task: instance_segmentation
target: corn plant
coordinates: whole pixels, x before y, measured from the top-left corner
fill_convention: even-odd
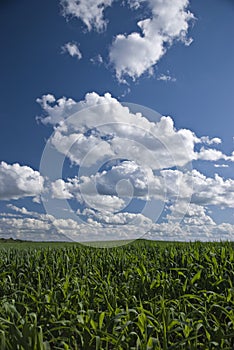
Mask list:
[[[152,242],[141,240],[121,247],[102,249],[70,243],[21,243],[3,244],[0,248],[0,350],[33,350],[62,349],[107,350],[114,349],[125,350],[137,349],[141,350],[192,349],[234,349],[234,259],[233,242],[200,243]]]

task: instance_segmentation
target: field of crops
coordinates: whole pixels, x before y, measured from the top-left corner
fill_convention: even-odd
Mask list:
[[[234,252],[232,243],[161,243],[140,241],[132,244],[116,248],[100,249],[71,244],[2,244],[0,248],[0,350],[9,349],[13,350],[72,349],[106,349],[149,349],[234,349]]]

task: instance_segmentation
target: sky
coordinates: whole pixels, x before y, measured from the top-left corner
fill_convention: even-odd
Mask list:
[[[234,2],[230,0],[79,0],[34,0],[1,0],[0,5],[0,194],[0,237],[36,240],[70,240],[82,242],[144,238],[158,240],[234,240],[234,97],[234,43],[232,38],[234,30]]]

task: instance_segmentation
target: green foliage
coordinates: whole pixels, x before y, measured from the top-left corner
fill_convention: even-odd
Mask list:
[[[3,244],[0,250],[0,350],[18,350],[77,349],[91,350],[132,349],[147,350],[186,349],[234,349],[234,259],[233,244],[228,242],[214,243],[165,243],[138,241],[133,244],[109,249],[101,249],[75,244],[45,244],[25,243]]]

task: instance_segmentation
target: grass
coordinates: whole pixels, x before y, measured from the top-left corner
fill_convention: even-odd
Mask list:
[[[74,243],[57,243],[7,242],[0,245],[0,349],[24,350],[63,349],[120,349],[164,349],[234,349],[234,247],[232,242],[200,243],[152,242],[141,240],[121,247],[99,249]]]

